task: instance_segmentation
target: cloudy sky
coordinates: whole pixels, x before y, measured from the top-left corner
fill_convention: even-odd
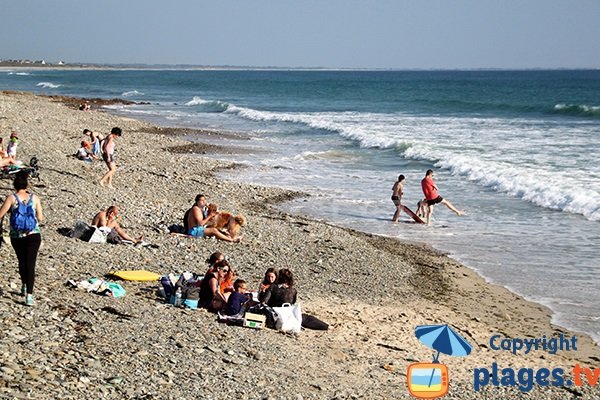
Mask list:
[[[249,66],[429,69],[484,68],[600,68],[600,0],[502,0],[426,0],[416,1],[394,0],[152,0],[131,1],[127,0],[78,1],[66,0],[16,0],[3,2],[0,11],[3,17],[0,26],[0,59],[43,59],[53,62],[176,64]]]

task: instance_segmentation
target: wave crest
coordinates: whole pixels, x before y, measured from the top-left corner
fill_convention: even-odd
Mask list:
[[[193,99],[184,104],[187,106],[200,106],[201,111],[208,112],[223,112],[227,111],[230,106],[228,103],[222,101],[216,100],[207,100],[197,96],[194,96]]]
[[[575,104],[556,104],[553,109],[556,113],[560,114],[580,116],[589,117],[600,117],[600,106],[577,105]]]
[[[143,95],[145,94],[136,90],[131,90],[133,91],[126,91],[121,94],[122,97],[126,97],[137,96]]]
[[[39,82],[36,86],[44,88],[53,88],[51,89],[57,88],[61,86],[60,84],[56,84],[49,82]]]

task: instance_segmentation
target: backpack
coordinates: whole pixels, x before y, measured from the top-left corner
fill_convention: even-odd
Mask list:
[[[20,200],[16,194],[14,194],[17,203],[17,207],[13,209],[10,219],[10,225],[12,229],[21,232],[29,232],[33,231],[36,227],[38,222],[33,208],[33,200],[34,194],[30,194],[29,200],[26,204],[20,201]]]

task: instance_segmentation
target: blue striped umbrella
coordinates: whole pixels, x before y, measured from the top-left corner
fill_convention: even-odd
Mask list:
[[[440,352],[452,356],[466,356],[472,351],[472,347],[467,341],[448,325],[444,324],[445,325],[421,325],[416,327],[415,332],[416,336],[422,343],[438,352],[437,356],[434,356],[434,362],[436,362]]]
[[[472,350],[472,346],[461,336],[448,325],[444,324],[445,325],[421,325],[416,327],[415,330],[416,337],[425,345],[437,351],[437,355],[434,355],[433,362],[437,364],[440,352],[451,356],[467,356]],[[432,370],[432,374],[429,381],[429,387],[431,385],[435,370]]]

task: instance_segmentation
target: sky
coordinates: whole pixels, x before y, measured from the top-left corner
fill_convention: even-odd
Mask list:
[[[71,0],[15,0],[1,2],[0,59],[27,59],[51,62],[121,64],[176,64],[226,66],[425,69],[521,68],[600,68],[600,0],[437,0],[212,0],[103,0],[99,1]]]

